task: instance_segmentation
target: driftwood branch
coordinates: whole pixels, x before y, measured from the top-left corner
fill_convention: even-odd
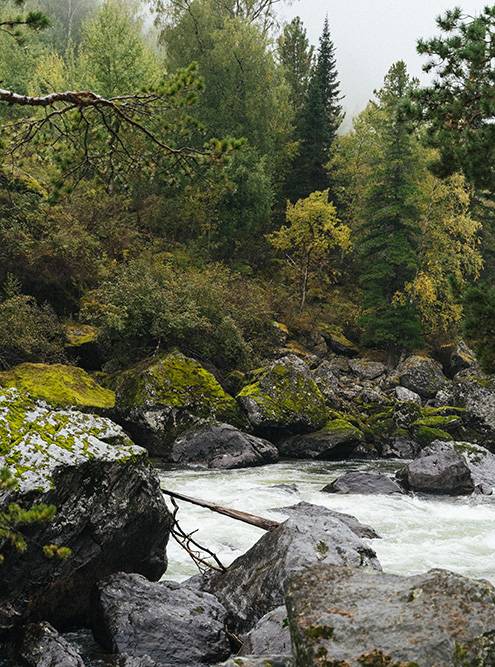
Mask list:
[[[212,502],[206,501],[163,489],[162,492],[172,498],[193,504],[210,510],[267,531],[270,531],[278,527],[281,523],[271,520],[241,511],[225,507]]]

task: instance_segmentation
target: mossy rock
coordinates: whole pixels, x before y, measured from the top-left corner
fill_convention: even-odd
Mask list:
[[[349,440],[362,441],[364,437],[363,432],[349,421],[345,419],[340,418],[328,421],[321,430],[323,432],[338,438],[340,442]]]
[[[52,479],[55,469],[64,465],[70,466],[96,459],[104,461],[126,461],[135,457],[139,458],[146,455],[144,450],[134,445],[121,428],[106,418],[73,410],[54,410],[44,402],[36,401],[16,388],[0,389],[0,468],[7,467],[18,483],[19,491],[41,490],[45,491],[52,488]]]
[[[99,335],[99,329],[91,325],[74,323],[75,322],[68,322],[64,324],[64,330],[67,342],[67,347],[76,348],[86,345],[96,343]]]
[[[14,387],[29,394],[36,399],[41,399],[56,407],[75,407],[87,410],[105,410],[113,408],[115,404],[115,395],[113,391],[101,386],[85,371],[79,367],[60,364],[23,363],[9,370],[0,373],[0,387],[9,388]]]
[[[249,420],[253,427],[261,431],[275,430],[301,432],[320,429],[326,422],[328,417],[328,412],[323,395],[315,382],[311,377],[307,366],[297,357],[291,355],[274,363],[262,372],[258,380],[244,387],[237,397],[248,416]]]
[[[170,408],[186,410],[201,418],[216,418],[228,422],[239,419],[239,411],[235,399],[226,393],[214,376],[198,362],[179,353],[170,353],[143,362],[121,373],[116,379],[117,406],[119,410]]]
[[[432,415],[434,416],[429,416],[416,420],[413,424],[413,428],[416,429],[422,427],[439,428],[448,431],[454,431],[461,425],[461,419],[455,415]]]
[[[318,327],[322,336],[328,345],[335,353],[344,355],[350,357],[355,357],[359,355],[359,348],[343,334],[342,329],[336,325],[322,324]]]
[[[451,440],[451,434],[439,428],[435,428],[427,426],[421,426],[415,429],[414,434],[415,438],[419,441],[421,445],[427,445],[431,443],[436,440],[447,441]]]

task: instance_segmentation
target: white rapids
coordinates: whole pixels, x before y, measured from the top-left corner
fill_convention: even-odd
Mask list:
[[[489,579],[495,585],[495,498],[478,496],[454,498],[435,496],[345,495],[321,493],[320,488],[348,470],[369,470],[394,471],[401,463],[396,461],[337,462],[291,461],[262,467],[227,471],[205,470],[159,470],[162,488],[222,504],[229,507],[280,520],[285,517],[273,509],[293,505],[303,500],[356,516],[362,522],[374,528],[383,539],[370,541],[385,571],[402,574],[422,573],[432,568],[445,568],[467,576]],[[178,519],[186,531],[197,530],[195,538],[217,554],[225,566],[251,547],[264,534],[261,530],[181,501]],[[171,539],[167,549],[169,565],[164,578],[182,580],[197,573],[197,569],[185,551]]]

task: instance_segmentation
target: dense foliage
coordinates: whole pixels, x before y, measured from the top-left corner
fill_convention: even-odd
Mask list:
[[[357,343],[394,353],[425,346],[438,347],[464,333],[476,346],[487,367],[493,368],[493,290],[473,288],[480,276],[489,281],[495,269],[494,148],[493,6],[472,18],[455,9],[439,19],[440,36],[419,42],[419,51],[430,58],[424,67],[435,74],[431,85],[421,88],[401,62],[393,64],[374,100],[354,119],[351,131],[342,133],[343,107],[331,16],[324,22],[317,50],[311,45],[301,19],[279,26],[275,2],[199,0],[189,2],[120,0],[11,0],[0,4],[0,286],[0,365],[5,368],[26,360],[51,362],[67,359],[66,323],[82,323],[97,327],[102,369],[112,370],[153,354],[156,350],[177,348],[221,369],[247,369],[266,357],[281,340],[274,319],[310,335],[312,330],[342,330]],[[144,14],[151,8],[155,20],[152,27]]]

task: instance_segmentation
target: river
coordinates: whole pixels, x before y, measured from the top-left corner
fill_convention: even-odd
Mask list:
[[[162,487],[252,513],[281,520],[285,516],[274,509],[290,506],[302,500],[354,515],[362,522],[371,526],[380,534],[381,539],[370,541],[385,571],[402,574],[420,573],[435,567],[448,569],[468,576],[487,579],[495,583],[495,498],[478,496],[453,498],[445,497],[365,495],[344,495],[321,493],[321,487],[348,470],[378,470],[392,473],[401,463],[396,461],[336,462],[319,462],[298,460],[260,467],[228,471],[206,470],[159,470]],[[223,564],[227,565],[251,547],[264,531],[181,501],[178,516],[183,528],[189,531],[197,529],[195,538],[217,554]],[[165,578],[180,581],[197,573],[196,567],[184,550],[171,540],[168,547],[169,565]]]

